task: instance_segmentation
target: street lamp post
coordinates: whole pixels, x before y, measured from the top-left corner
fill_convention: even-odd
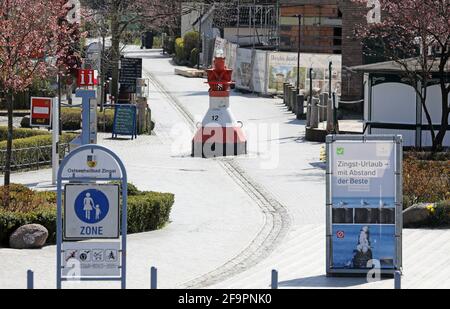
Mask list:
[[[298,52],[297,71],[297,93],[299,96],[300,92],[300,61],[301,43],[301,20],[302,16],[301,14],[297,14],[292,16],[298,18],[298,48],[297,52]]]
[[[332,88],[332,66],[333,64],[331,60],[329,63],[329,98],[331,98]]]
[[[310,86],[309,84],[310,91],[309,100],[311,105],[312,105],[313,89],[313,76],[314,72],[313,68],[310,68],[309,71]]]

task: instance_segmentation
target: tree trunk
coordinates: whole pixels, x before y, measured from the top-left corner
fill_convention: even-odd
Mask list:
[[[447,130],[449,124],[448,117],[449,119],[450,110],[448,105],[449,93],[445,84],[446,83],[441,83],[442,103],[442,116],[440,129],[436,137],[435,141],[437,150],[438,150],[442,149],[443,145],[443,143]]]
[[[445,56],[441,57],[439,67],[440,83],[442,102],[441,101],[442,107],[442,111],[441,124],[440,129],[436,137],[436,144],[437,148],[442,149],[445,136],[447,132],[447,128],[449,123],[448,119],[450,112],[450,108],[448,104],[449,94],[449,90],[447,86],[447,82],[445,70],[449,57],[448,53]]]
[[[436,140],[436,134],[433,127],[433,123],[431,115],[426,104],[428,91],[427,86],[422,86],[422,93],[420,96],[421,103],[426,116],[431,136],[432,144],[432,151],[436,153],[437,145],[435,144]],[[428,85],[428,81],[423,84]]]
[[[111,55],[112,61],[111,65],[112,77],[112,92],[111,94],[115,99],[117,103],[119,92],[119,72],[120,50],[120,31],[119,26],[120,28],[119,21],[119,7],[117,1],[113,1],[111,8],[111,32],[112,38]]]
[[[9,188],[10,184],[11,166],[12,153],[13,131],[13,95],[9,93],[6,96],[8,116],[8,123],[7,146],[5,159],[4,180],[5,191],[4,189],[3,203],[5,207],[9,207],[10,197],[10,192]]]

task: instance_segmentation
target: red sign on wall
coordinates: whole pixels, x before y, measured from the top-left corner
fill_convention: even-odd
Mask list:
[[[30,125],[36,127],[51,127],[51,114],[53,98],[47,98],[31,97],[31,114]]]
[[[78,87],[83,87],[94,86],[98,84],[97,76],[97,72],[95,70],[91,70],[82,69],[78,70],[78,78],[77,83]]]

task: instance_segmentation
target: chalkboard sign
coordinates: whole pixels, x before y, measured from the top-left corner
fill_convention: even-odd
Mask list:
[[[136,125],[137,117],[137,109],[135,105],[115,105],[115,111],[113,127],[113,138],[117,138],[118,135],[127,135],[132,137],[132,139],[137,138],[137,123]]]
[[[137,89],[136,80],[142,77],[142,58],[121,58],[121,66],[119,82],[120,84],[120,93],[136,93]]]

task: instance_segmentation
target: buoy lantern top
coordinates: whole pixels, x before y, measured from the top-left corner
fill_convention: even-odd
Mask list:
[[[217,50],[216,53],[215,58],[225,58],[224,53],[225,52],[221,49]]]

